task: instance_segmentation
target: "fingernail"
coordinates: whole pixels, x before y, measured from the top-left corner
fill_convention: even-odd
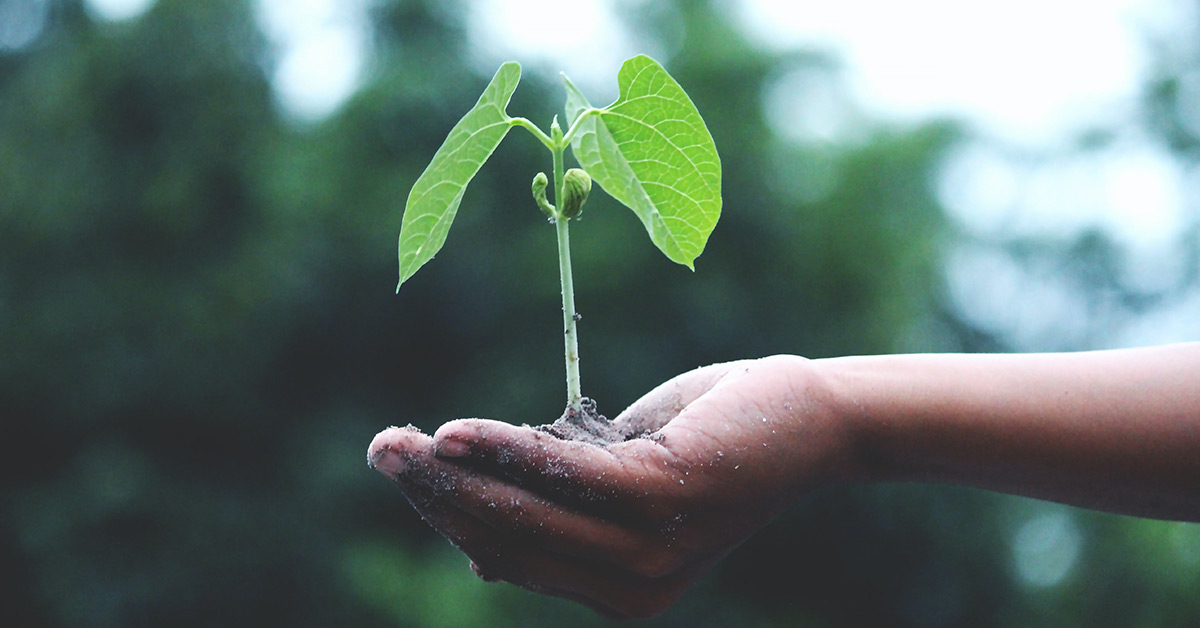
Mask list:
[[[377,470],[389,476],[402,469],[403,463],[400,459],[399,453],[394,444],[398,432],[404,428],[390,427],[375,435],[367,449],[367,464],[369,468]]]
[[[450,438],[445,438],[435,447],[435,455],[439,457],[450,458],[458,458],[467,456],[470,451],[469,445],[463,441]]]
[[[405,463],[397,450],[390,445],[385,445],[372,451],[368,456],[368,466],[388,477],[394,477],[405,469]]]

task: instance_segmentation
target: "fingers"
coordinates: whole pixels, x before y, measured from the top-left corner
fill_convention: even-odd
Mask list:
[[[425,455],[430,447],[432,440],[412,425],[402,428],[393,426],[382,431],[373,438],[367,450],[367,462],[369,467],[376,470],[395,481],[405,472],[411,462]]]
[[[431,439],[415,429],[389,428],[374,438],[368,454],[371,465],[396,482],[421,515],[472,559],[477,573],[486,580],[504,580],[536,591],[575,600],[613,618],[646,617],[662,611],[686,588],[685,575],[669,569],[667,573],[638,573],[638,569],[653,571],[665,564],[660,558],[657,566],[639,557],[650,556],[651,540],[608,523],[559,509],[522,489],[487,476],[481,476],[434,456]]]
[[[421,516],[471,559],[472,569],[480,578],[490,582],[505,581],[538,592],[565,597],[584,604],[611,617],[614,613],[609,604],[603,603],[591,592],[601,588],[597,582],[577,568],[571,570],[569,562],[548,552],[513,540],[494,528],[456,507],[448,500],[429,495],[424,498],[411,501]],[[412,490],[421,492],[424,488],[417,484]]]
[[[675,577],[649,578],[624,571],[612,565],[567,557],[517,541],[440,501],[421,513],[448,536],[455,545],[471,559],[473,571],[486,581],[505,581],[536,592],[566,598],[583,604],[610,618],[621,619],[652,616],[660,613],[680,595],[692,578]]]
[[[566,598],[585,605],[612,619],[651,617],[662,612],[684,591],[695,576],[674,575],[662,578],[651,578],[628,572],[612,565],[567,557],[516,541],[440,503],[438,508],[422,514],[441,529],[452,529],[451,541],[471,559],[471,569],[482,579],[493,582],[504,581],[540,593]]]
[[[432,439],[413,429],[389,428],[375,438],[369,451],[374,467],[397,484],[417,509],[423,512],[439,503],[450,506],[509,538],[552,553],[598,562],[627,566],[635,571],[655,575],[669,572],[678,565],[673,551],[661,544],[656,530],[625,525],[553,502],[520,486],[437,457],[433,454]]]
[[[446,423],[433,436],[435,453],[444,460],[460,459],[474,468],[506,478],[526,489],[561,503],[590,512],[608,512],[608,505],[622,501],[633,501],[646,495],[655,486],[642,480],[652,475],[660,476],[668,466],[665,451],[650,439],[638,439],[603,447],[562,439],[529,427],[519,427],[500,422],[480,419],[464,419]]]

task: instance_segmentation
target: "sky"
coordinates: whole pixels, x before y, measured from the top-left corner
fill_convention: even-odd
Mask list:
[[[842,0],[838,2],[778,2],[747,0],[738,12],[772,46],[784,49],[798,41],[838,53],[847,66],[858,99],[888,117],[919,118],[935,114],[964,115],[978,121],[992,133],[1015,139],[1038,140],[1077,125],[1077,117],[1095,115],[1112,104],[1123,105],[1134,96],[1147,59],[1138,28],[1163,18],[1154,14],[1153,3],[1118,0],[1058,1],[1012,0],[1002,3],[975,3],[946,0],[911,0],[901,3],[882,3],[869,0]]]

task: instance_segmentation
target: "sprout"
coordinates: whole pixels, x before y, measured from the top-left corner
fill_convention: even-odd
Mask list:
[[[586,201],[591,188],[591,177],[584,171],[577,168],[572,168],[566,171],[564,178],[562,208],[562,215],[570,220],[581,215],[583,205]]]

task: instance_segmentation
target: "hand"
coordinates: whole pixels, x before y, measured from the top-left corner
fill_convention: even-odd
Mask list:
[[[853,476],[849,422],[841,419],[831,390],[808,361],[791,355],[714,365],[680,375],[653,390],[614,419],[623,432],[641,435],[606,447],[561,440],[537,429],[481,419],[456,420],[442,426],[431,438],[412,428],[389,428],[375,437],[369,449],[370,464],[398,485],[422,515],[472,559],[472,568],[485,580],[504,580],[531,590],[572,599],[614,618],[648,617],[662,612],[715,562],[782,511],[805,489]]]

